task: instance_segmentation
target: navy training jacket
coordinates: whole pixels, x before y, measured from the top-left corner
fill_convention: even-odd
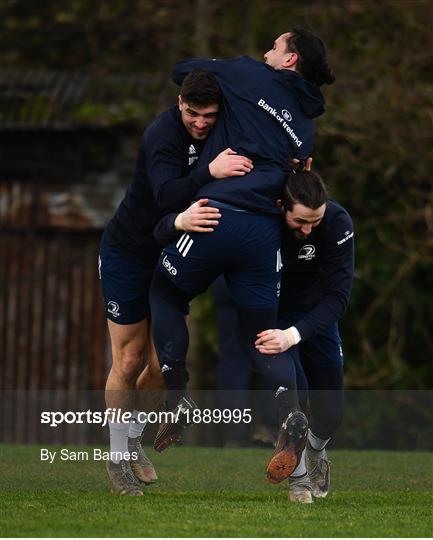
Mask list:
[[[128,255],[141,260],[144,257],[156,261],[161,250],[153,235],[153,228],[162,216],[172,211],[181,211],[191,202],[199,188],[212,179],[208,166],[196,166],[204,142],[193,139],[187,131],[182,122],[180,112],[176,105],[156,118],[145,131],[142,138],[132,180],[114,216],[107,226],[106,231],[110,243],[117,246]]]
[[[283,318],[292,313],[302,312],[306,314],[295,325],[301,336],[302,340],[306,340],[320,333],[342,317],[347,307],[351,291],[354,272],[354,229],[351,217],[343,207],[333,200],[329,200],[323,219],[305,240],[297,240],[291,231],[284,226],[282,245],[282,255],[283,263],[281,293],[279,305],[279,314]]]
[[[228,60],[193,59],[177,64],[172,75],[174,82],[180,85],[187,74],[194,69],[207,70],[216,76],[224,97],[218,121],[208,138],[197,166],[201,167],[211,162],[220,152],[229,147],[253,160],[254,170],[245,176],[210,181],[198,192],[196,198],[209,198],[222,201],[257,213],[280,214],[275,201],[279,196],[293,158],[306,159],[313,151],[315,129],[313,119],[324,113],[324,97],[319,87],[305,80],[296,72],[289,70],[277,70],[263,63],[246,56]]]

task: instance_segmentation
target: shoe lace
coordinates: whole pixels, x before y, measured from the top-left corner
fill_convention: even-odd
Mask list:
[[[122,463],[121,467],[124,478],[126,481],[135,485],[136,483],[134,475],[129,465],[130,464],[123,460],[122,459]]]

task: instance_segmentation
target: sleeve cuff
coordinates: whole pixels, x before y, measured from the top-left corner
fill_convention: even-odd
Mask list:
[[[291,326],[288,330],[290,331],[292,335],[295,342],[295,345],[299,343],[301,340],[301,336],[299,332],[295,326]]]
[[[178,230],[177,228],[176,230],[175,222],[179,214],[174,213],[169,219],[169,223],[168,221],[169,228],[173,231],[177,232]],[[181,230],[180,228],[179,230]]]

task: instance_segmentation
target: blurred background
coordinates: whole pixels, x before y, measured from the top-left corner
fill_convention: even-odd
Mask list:
[[[390,389],[393,397],[386,407],[375,407],[375,421],[364,427],[363,437],[378,442],[377,433],[401,418],[419,418],[418,424],[432,424],[431,392],[424,392],[433,387],[433,226],[432,141],[433,5],[430,0],[302,0],[193,0],[187,4],[176,0],[37,1],[0,0],[0,356],[0,381],[4,403],[0,438],[5,441],[38,440],[37,424],[29,436],[30,405],[26,405],[27,416],[16,422],[10,400],[19,391],[55,391],[102,390],[111,361],[96,263],[101,230],[111,217],[131,177],[142,132],[154,117],[175,102],[177,91],[169,76],[174,63],[188,57],[229,57],[245,54],[261,59],[278,35],[297,25],[309,27],[325,40],[337,81],[332,87],[324,87],[328,108],[318,122],[314,166],[331,188],[332,195],[352,214],[356,229],[357,267],[351,304],[341,324],[346,362],[346,387],[367,390],[367,397]],[[214,387],[217,358],[217,327],[212,295],[205,294],[194,302],[190,324],[192,343],[189,359],[193,386],[202,389]],[[360,442],[348,427],[343,440],[355,445]],[[366,416],[364,404],[356,409]]]

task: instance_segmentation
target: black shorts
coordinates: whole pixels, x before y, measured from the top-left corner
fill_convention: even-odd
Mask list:
[[[123,251],[116,246],[109,243],[104,232],[101,240],[99,258],[98,257],[99,274],[103,291],[105,309],[107,318],[116,323],[126,325],[140,322],[150,316],[150,309],[148,297],[152,277],[159,257],[154,253],[141,261],[125,255]]]
[[[158,269],[179,288],[193,297],[205,291],[220,274],[224,274],[230,292],[237,307],[244,308],[276,308],[280,290],[281,268],[280,242],[281,222],[280,217],[260,215],[228,209],[226,204],[221,210],[222,216],[213,233],[186,233],[176,242],[165,248],[158,263]],[[218,207],[219,202],[212,202],[212,206]]]

